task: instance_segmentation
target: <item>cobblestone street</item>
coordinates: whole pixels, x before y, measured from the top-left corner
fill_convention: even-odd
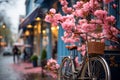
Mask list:
[[[0,55],[0,80],[55,80],[52,76],[48,75],[44,75],[44,77],[41,77],[41,75],[40,68],[33,69],[29,67],[28,68],[27,70],[22,70],[22,68],[18,67],[21,65],[19,64],[13,64],[13,61],[12,56],[4,56]],[[22,64],[21,64],[22,66],[24,65]],[[26,64],[25,66],[27,66]],[[39,70],[39,74],[38,72]]]

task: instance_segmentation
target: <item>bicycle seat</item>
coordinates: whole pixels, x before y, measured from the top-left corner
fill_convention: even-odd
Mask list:
[[[66,46],[66,47],[68,50],[72,50],[77,49],[77,46],[73,45],[69,45],[71,46]]]

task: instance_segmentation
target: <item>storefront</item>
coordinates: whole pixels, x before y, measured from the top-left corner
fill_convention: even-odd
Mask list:
[[[27,16],[26,17],[23,22],[22,21],[19,27],[19,30],[23,29],[22,30],[21,38],[24,40],[24,44],[28,44],[32,46],[33,47],[28,48],[27,50],[30,55],[35,54],[39,55],[40,51],[40,50],[42,47],[41,42],[42,38],[41,35],[42,35],[41,31],[42,33],[41,26],[43,15],[41,8],[39,6],[37,7]]]
[[[57,26],[53,26],[45,22],[44,21],[44,15],[45,15],[40,7],[38,7],[34,10],[33,11],[33,12],[28,15],[20,25],[19,27],[21,31],[22,28],[22,34],[21,38],[24,39],[24,43],[27,44],[31,45],[32,47],[28,49],[28,53],[29,51],[31,55],[34,54],[38,54],[36,55],[41,56],[41,54],[40,54],[44,48],[45,50],[46,48],[47,54],[47,59],[50,59],[51,57],[56,58],[57,52],[57,45],[58,35],[58,31],[59,27]]]

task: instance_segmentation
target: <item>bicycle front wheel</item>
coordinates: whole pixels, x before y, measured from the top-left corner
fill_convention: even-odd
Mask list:
[[[58,80],[73,80],[73,76],[72,65],[73,65],[72,61],[69,57],[65,57],[62,61],[61,65],[60,66],[58,78]]]
[[[82,80],[87,80],[85,79],[90,80],[111,80],[110,70],[108,65],[104,58],[103,58],[99,56],[98,57],[94,57],[90,58],[89,62],[87,60],[87,63],[85,65],[81,74]],[[89,67],[88,65],[89,64]]]

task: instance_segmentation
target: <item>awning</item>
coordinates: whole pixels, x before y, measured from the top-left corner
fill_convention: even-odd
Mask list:
[[[26,17],[23,22],[19,25],[19,29],[20,29],[27,26],[27,24],[29,24],[33,22],[34,20],[35,22],[35,18],[38,17],[43,18],[43,14],[44,15],[42,10],[39,6],[36,8],[27,16]]]

